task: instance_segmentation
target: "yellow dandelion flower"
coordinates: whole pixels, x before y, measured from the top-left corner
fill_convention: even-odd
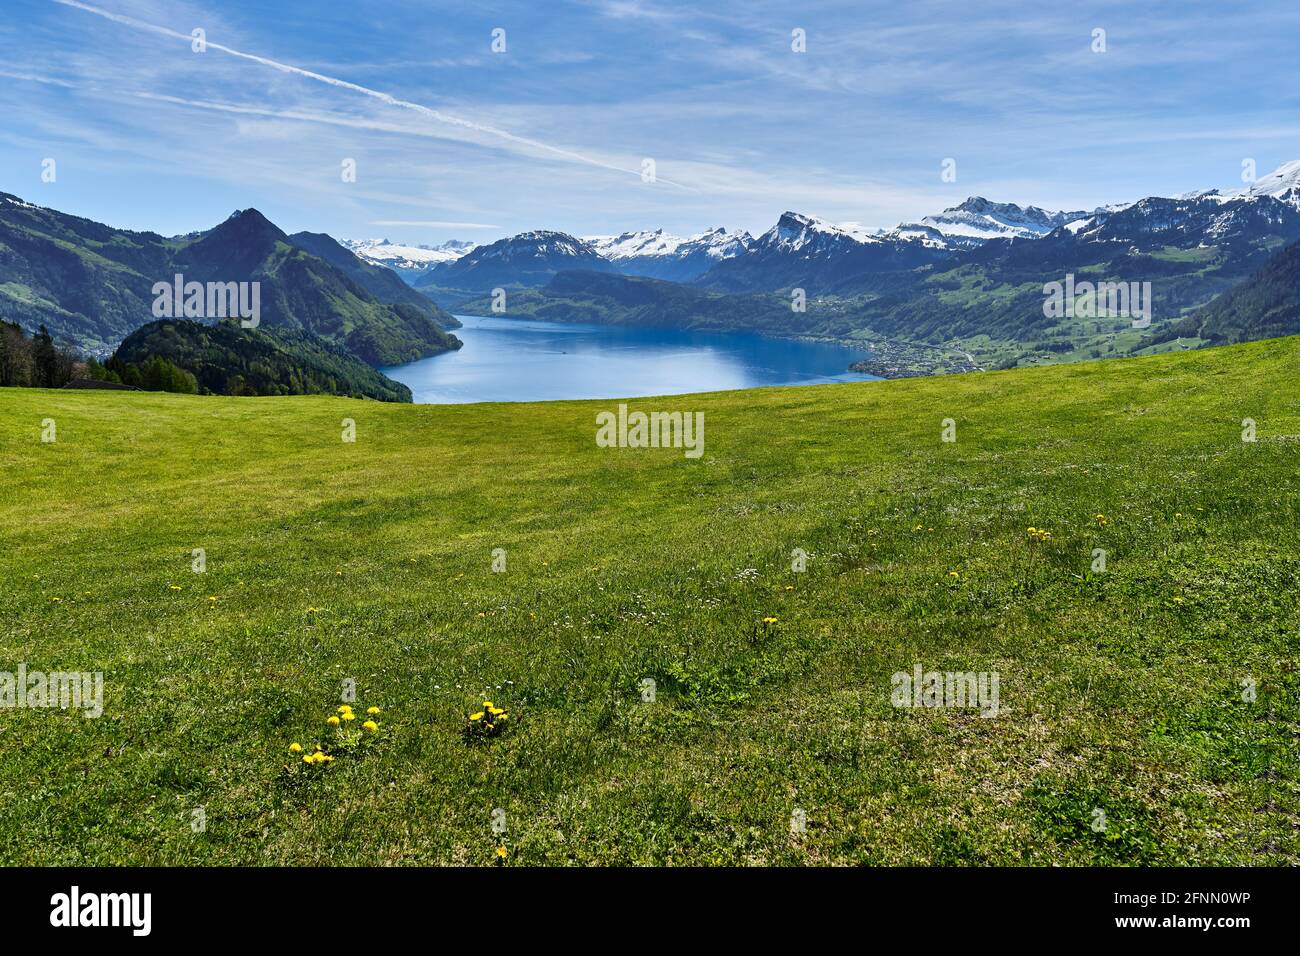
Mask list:
[[[289,750],[294,753],[301,752],[302,748],[301,744],[295,742],[290,745]]]
[[[376,706],[372,706],[367,709],[367,714],[372,715],[377,715],[381,713],[381,709]]]
[[[479,712],[470,715],[469,719],[472,721],[477,721],[481,720],[484,716],[484,712]]]
[[[354,714],[350,711],[349,711],[341,715],[344,721],[351,721],[356,719]]]
[[[506,847],[501,846],[496,849],[496,856],[501,859],[505,859],[508,854]]]
[[[762,622],[766,624],[773,624],[777,622],[778,618],[774,616],[763,617]]]
[[[341,723],[338,716],[330,716],[327,721],[327,724],[331,726],[337,726]]]
[[[368,720],[362,724],[364,730],[371,732],[374,732],[378,730],[378,725],[372,720]]]
[[[313,755],[305,755],[301,758],[303,762],[309,764],[309,765],[314,763]]]
[[[337,708],[337,712],[341,714],[348,713],[352,711],[352,707],[349,705],[343,704],[345,705],[341,705]]]

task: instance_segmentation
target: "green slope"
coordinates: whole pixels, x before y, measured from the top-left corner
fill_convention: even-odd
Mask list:
[[[462,325],[454,316],[434,304],[432,300],[413,289],[392,269],[365,261],[324,233],[304,232],[289,235],[289,241],[340,270],[350,279],[380,302],[390,304],[406,304],[433,319],[444,331],[458,328]]]
[[[201,391],[214,394],[256,396],[326,394],[408,403],[413,399],[407,387],[383,375],[339,347],[306,332],[274,327],[243,329],[235,319],[209,325],[187,320],[158,320],[138,329],[125,339],[113,357],[120,362],[139,365],[156,355],[195,375]]]
[[[1172,330],[1173,334],[1199,337],[1218,344],[1246,341],[1265,335],[1289,335],[1300,331],[1300,243],[1295,243],[1283,250],[1252,276],[1182,322]]]
[[[103,356],[132,331],[153,320],[153,285],[183,274],[187,282],[260,282],[262,322],[307,331],[341,345],[372,366],[393,365],[459,347],[460,341],[440,327],[438,319],[455,322],[421,296],[403,287],[395,275],[377,276],[360,263],[342,268],[302,248],[256,210],[242,210],[212,229],[171,240],[151,233],[135,233],[35,205],[0,192],[0,317],[31,330],[44,323],[59,340]],[[328,237],[305,234],[307,243],[329,254]]]
[[[792,311],[790,298],[767,293],[726,295],[658,279],[581,271],[558,272],[544,288],[507,290],[505,316],[568,322],[586,322],[633,326],[657,326],[713,331],[747,331],[771,334],[801,334],[808,324],[803,314]],[[462,302],[456,308],[469,315],[492,315],[494,299],[492,295],[481,295]]]
[[[105,716],[0,708],[0,734],[13,743],[0,767],[0,861],[7,863],[489,864],[502,841],[490,828],[494,807],[507,811],[509,863],[1300,863],[1299,671],[1300,409],[1290,382],[1300,340],[1288,339],[1151,358],[927,379],[633,400],[634,409],[704,411],[706,453],[597,448],[594,417],[614,402],[407,407],[326,397],[233,399],[140,393],[0,391],[1,528],[0,659],[34,669],[104,671]],[[926,669],[999,672],[1001,715],[891,707],[891,674]],[[359,708],[381,706],[379,734],[324,766],[305,766],[287,745],[335,744],[326,723],[345,680],[356,680]],[[486,695],[514,719],[502,736],[468,746],[460,731]],[[811,553],[806,573],[791,573],[792,548]],[[1089,571],[1094,548],[1109,552],[1105,574]],[[207,573],[191,572],[193,548],[206,548]],[[1240,440],[1245,417],[1258,422],[1258,442]],[[491,572],[492,549],[506,549],[506,573]],[[794,809],[807,813],[807,833],[790,834]],[[45,418],[57,422],[57,443],[40,443]],[[340,441],[344,418],[356,420],[356,443]],[[945,418],[956,420],[957,442],[939,440]],[[189,827],[196,807],[206,810],[206,833]],[[643,679],[656,681],[657,700],[641,702]]]
[[[395,365],[460,346],[459,340],[442,329],[435,320],[436,311],[402,302],[388,303],[376,299],[341,270],[293,243],[286,234],[254,209],[244,210],[192,241],[181,244],[174,255],[173,266],[190,281],[232,281],[232,277],[261,283],[261,317],[263,324],[303,330],[343,346],[356,357],[373,366]]]

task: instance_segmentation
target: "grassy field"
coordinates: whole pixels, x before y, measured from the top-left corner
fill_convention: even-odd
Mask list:
[[[0,670],[103,671],[104,716],[46,709],[0,708],[0,861],[9,864],[1300,864],[1300,393],[1295,384],[1300,338],[1215,350],[1002,373],[633,400],[632,408],[705,412],[705,454],[690,460],[679,450],[597,448],[594,416],[616,402],[406,407],[331,398],[251,399],[4,389],[0,393]],[[891,674],[924,669],[999,673],[1000,713],[891,706]],[[470,741],[463,732],[486,698],[511,715],[498,736]],[[357,721],[330,728],[346,680],[355,680]],[[333,762],[304,764],[291,743],[330,751]],[[351,731],[377,705],[377,733]],[[356,443],[341,441],[342,419],[356,420]],[[805,573],[791,570],[794,548],[809,552]],[[1243,418],[1257,422],[1257,442],[1242,441]],[[42,419],[54,419],[57,441],[42,443]],[[944,418],[956,422],[956,442],[940,441]],[[206,549],[206,572],[192,571],[194,548]],[[494,548],[506,551],[505,573],[492,571]]]

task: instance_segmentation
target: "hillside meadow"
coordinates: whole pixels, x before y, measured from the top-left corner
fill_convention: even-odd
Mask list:
[[[1300,611],[1300,392],[1294,384],[1300,341],[1293,338],[1181,354],[961,376],[638,399],[632,409],[704,412],[705,452],[597,447],[595,416],[616,401],[407,407],[330,397],[230,398],[115,392],[0,389],[0,670],[103,672],[103,712],[0,707],[0,862],[7,864],[781,864],[1300,864]],[[892,706],[891,678],[920,665],[926,670],[998,674],[999,711]],[[509,716],[490,733],[467,733],[486,700]],[[346,701],[359,719],[327,725]],[[791,569],[794,549],[807,551],[806,571]],[[333,761],[303,762],[320,745]]]

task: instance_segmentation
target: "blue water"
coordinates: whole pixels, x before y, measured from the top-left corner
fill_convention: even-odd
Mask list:
[[[381,371],[412,390],[415,402],[446,404],[491,401],[524,401],[664,395],[776,385],[812,384],[870,379],[876,376],[850,372],[847,367],[866,353],[843,346],[745,334],[719,334],[666,329],[632,328],[460,315],[464,326],[454,332],[464,343],[464,348]]]

